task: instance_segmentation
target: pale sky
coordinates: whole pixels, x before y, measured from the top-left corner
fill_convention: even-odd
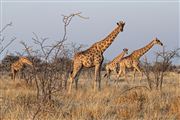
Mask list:
[[[89,20],[83,20],[79,18],[74,18],[71,24],[68,29],[68,39],[67,43],[74,42],[80,44],[84,44],[90,46],[94,43],[101,40],[105,37],[116,27],[116,23],[121,20],[125,20],[126,24],[124,28],[124,32],[120,33],[111,46],[105,51],[104,56],[106,59],[111,60],[121,52],[123,48],[129,48],[129,53],[144,46],[150,42],[155,36],[162,41],[166,47],[166,49],[171,50],[180,47],[179,30],[179,2],[175,0],[167,1],[169,0],[155,2],[146,0],[145,2],[139,1],[123,1],[119,2],[115,1],[97,1],[99,2],[87,1],[65,2],[41,0],[39,1],[27,1],[5,0],[2,2],[1,0],[1,27],[8,23],[12,21],[14,26],[10,28],[4,33],[9,40],[9,36],[16,36],[17,40],[8,48],[8,51],[12,52],[18,51],[22,51],[23,46],[19,44],[20,41],[24,41],[31,44],[33,35],[32,32],[36,33],[42,37],[49,37],[50,42],[61,38],[63,34],[62,14],[67,15],[72,13],[81,12],[83,16],[89,17]],[[162,50],[161,46],[156,45],[145,55],[153,62],[155,52]]]

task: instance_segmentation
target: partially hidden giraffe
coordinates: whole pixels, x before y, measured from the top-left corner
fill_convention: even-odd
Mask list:
[[[19,60],[18,60],[11,65],[11,69],[12,75],[13,80],[15,80],[16,73],[22,69],[24,64],[29,64],[27,65],[33,66],[32,62],[26,57],[20,57]]]
[[[118,73],[117,69],[119,66],[118,65],[119,61],[123,58],[125,54],[128,54],[128,49],[126,48],[124,48],[122,52],[116,57],[111,61],[107,63],[105,68],[106,72],[104,76],[105,77],[109,78],[110,80],[110,75],[111,71],[113,71],[117,74],[118,74],[117,71]]]
[[[70,82],[68,92],[69,94],[71,91],[72,84],[75,78],[77,78],[79,76],[80,72],[83,67],[89,68],[91,67],[95,67],[95,71],[94,88],[94,92],[96,89],[96,84],[97,80],[99,84],[99,89],[101,88],[100,83],[101,85],[100,71],[103,60],[104,59],[103,56],[104,51],[109,47],[120,32],[123,32],[123,27],[124,29],[125,22],[121,21],[120,20],[117,24],[116,28],[105,38],[102,40],[93,44],[91,47],[84,51],[79,52],[74,55],[73,62],[73,69],[70,75]],[[76,79],[75,82],[76,86],[76,90],[78,88],[77,83],[78,85],[78,80]]]
[[[154,38],[151,42],[144,47],[134,51],[129,55],[125,57],[122,58],[118,65],[119,65],[120,70],[119,71],[117,76],[118,78],[123,74],[125,75],[125,79],[127,79],[126,76],[126,69],[129,68],[133,68],[134,72],[133,80],[135,80],[135,74],[137,70],[141,75],[140,81],[142,78],[142,73],[139,66],[140,61],[139,60],[142,56],[156,44],[163,46],[163,44],[158,38]]]

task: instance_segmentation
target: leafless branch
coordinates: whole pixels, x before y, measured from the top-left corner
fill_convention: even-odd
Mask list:
[[[7,27],[12,26],[12,22],[10,22],[10,23],[5,25],[0,31],[0,37],[1,35],[1,34]]]
[[[13,37],[5,46],[0,49],[0,54],[2,54],[2,53],[12,42],[16,40],[16,37]]]
[[[3,51],[4,52],[5,49],[11,44],[12,44],[12,42],[16,40],[16,37],[11,38],[10,42],[9,40],[5,45],[3,45],[5,40],[5,36],[2,36],[2,34],[4,31],[5,30],[10,26],[12,26],[12,22],[10,22],[10,23],[5,25],[0,31],[0,53],[1,55]]]

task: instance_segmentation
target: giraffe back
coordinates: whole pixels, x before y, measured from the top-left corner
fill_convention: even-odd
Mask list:
[[[121,67],[125,67],[126,65],[127,68],[131,68],[134,62],[136,62],[132,57],[132,55],[128,55],[130,56],[123,57],[119,62],[119,64]]]
[[[28,65],[32,66],[32,62],[27,58],[26,57],[23,57],[19,58],[19,60],[15,62],[11,65],[11,69],[18,71],[19,70],[23,67],[24,64],[28,64]]]

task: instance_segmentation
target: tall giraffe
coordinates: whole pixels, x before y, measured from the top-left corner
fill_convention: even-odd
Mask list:
[[[91,47],[84,51],[79,52],[74,55],[73,63],[73,70],[70,76],[70,83],[68,93],[72,92],[71,91],[72,84],[74,80],[78,75],[79,77],[80,72],[83,67],[89,68],[91,67],[95,67],[95,71],[94,88],[94,92],[96,89],[96,83],[98,80],[99,84],[99,90],[100,88],[101,81],[100,74],[100,70],[104,57],[103,59],[103,54],[106,49],[110,46],[119,33],[119,32],[123,32],[123,27],[124,29],[125,22],[121,21],[119,22],[118,22],[116,27],[107,37],[100,41],[93,44]],[[76,90],[77,88],[78,81],[76,78],[75,82],[76,86]]]
[[[24,64],[28,64],[28,65],[32,66],[32,62],[30,61],[29,60],[27,57],[20,57],[18,61],[14,62],[11,66],[11,69],[13,80],[15,80],[16,73],[21,70]]]
[[[140,61],[139,63],[140,56],[141,57],[156,44],[158,44],[162,46],[163,46],[163,44],[158,38],[154,38],[151,42],[144,47],[137,50],[133,51],[130,55],[123,58],[121,60],[119,63],[119,68],[120,68],[119,72],[117,76],[118,78],[122,75],[120,74],[124,74],[125,76],[125,80],[126,78],[126,68],[132,68],[134,69],[134,73],[133,80],[135,80],[135,74],[137,70],[142,75],[142,73],[140,69],[139,65]],[[142,77],[141,75],[141,79],[140,79],[141,81]]]
[[[106,70],[106,72],[104,76],[104,77],[108,76],[106,77],[110,78],[110,75],[111,71],[115,71],[113,72],[117,73],[118,62],[123,58],[125,54],[128,54],[128,49],[126,48],[124,48],[122,52],[116,57],[111,61],[108,63],[107,63],[105,68]]]

